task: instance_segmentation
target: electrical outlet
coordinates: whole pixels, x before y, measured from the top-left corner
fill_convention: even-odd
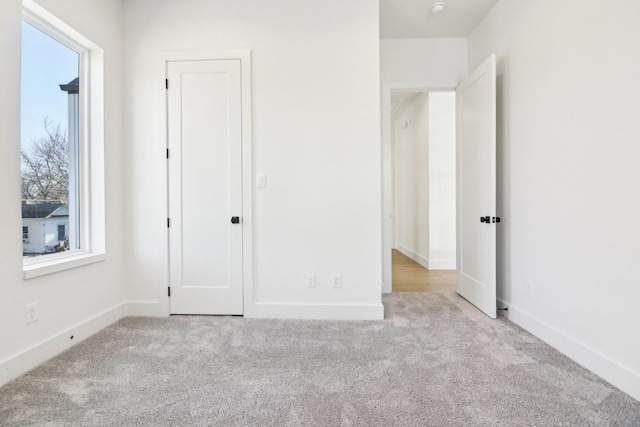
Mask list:
[[[341,288],[342,286],[342,278],[341,274],[334,274],[333,277],[332,287],[335,288]]]
[[[27,324],[34,322],[38,320],[37,313],[37,304],[36,302],[26,305],[25,309],[26,323]]]
[[[533,284],[531,280],[526,280],[525,283],[526,289],[526,293],[529,297],[533,297]]]
[[[314,274],[307,274],[306,277],[306,287],[311,288],[315,287],[315,278]]]

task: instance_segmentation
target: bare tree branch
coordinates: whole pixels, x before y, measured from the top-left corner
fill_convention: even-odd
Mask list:
[[[55,126],[45,118],[44,125],[46,135],[33,140],[30,146],[26,149],[21,151],[22,161],[21,179],[22,183],[22,198],[29,200],[43,200],[67,202],[69,195],[69,143],[66,133],[59,124]]]

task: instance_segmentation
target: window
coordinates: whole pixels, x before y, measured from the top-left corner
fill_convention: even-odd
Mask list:
[[[23,20],[22,31],[21,171],[22,219],[36,220],[45,223],[45,238],[38,244],[23,245],[23,255],[38,256],[60,252],[58,243],[65,240],[65,228],[76,231],[69,236],[68,248],[72,250],[81,249],[81,193],[78,173],[80,164],[81,148],[79,139],[80,57],[86,52],[74,45],[66,44]],[[57,225],[62,219],[64,225]],[[57,235],[53,230],[57,227]]]
[[[27,226],[23,226],[22,229],[23,239],[23,243],[29,243],[29,227]]]
[[[99,47],[31,0],[23,0],[21,112],[21,180],[24,276],[28,278],[76,267],[104,259],[104,221],[103,52]],[[28,238],[28,226],[35,227],[32,238]]]

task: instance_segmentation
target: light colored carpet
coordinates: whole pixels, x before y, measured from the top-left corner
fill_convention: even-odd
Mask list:
[[[320,321],[256,320],[233,317],[176,316],[168,318],[125,318],[0,389],[0,425],[5,426],[470,426],[584,426],[640,426],[640,404],[508,321],[489,319],[453,293],[429,294],[404,293],[385,296],[386,321]]]

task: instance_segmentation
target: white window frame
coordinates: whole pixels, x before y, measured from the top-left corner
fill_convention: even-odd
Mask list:
[[[80,249],[38,257],[23,259],[23,277],[28,279],[90,264],[106,259],[105,229],[104,130],[104,92],[103,85],[104,55],[102,49],[32,0],[23,0],[23,20],[73,50],[80,53],[79,97],[79,149],[80,153],[78,177],[79,206],[80,214],[76,221],[81,226],[80,239]]]

